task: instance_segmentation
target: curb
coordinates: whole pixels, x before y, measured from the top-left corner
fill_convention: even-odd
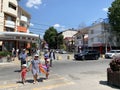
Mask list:
[[[14,63],[10,63],[4,62],[6,63],[0,63],[0,66],[7,65],[14,65]]]

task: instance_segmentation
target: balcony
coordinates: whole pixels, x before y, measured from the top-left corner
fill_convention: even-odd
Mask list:
[[[17,30],[18,32],[22,32],[26,33],[27,32],[27,28],[22,26],[17,26]]]
[[[21,21],[28,22],[28,20],[26,16],[21,16],[20,20],[21,18]]]
[[[17,10],[11,9],[13,8],[5,7],[3,8],[5,13],[12,15],[12,16],[17,17]]]
[[[15,22],[14,21],[6,20],[5,22],[5,26],[11,28],[15,28]]]

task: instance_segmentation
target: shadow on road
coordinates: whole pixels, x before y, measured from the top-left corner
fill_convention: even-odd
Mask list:
[[[42,77],[36,80],[39,82],[44,82],[42,81],[47,79]],[[28,83],[33,83],[35,81],[33,79],[29,79],[25,81]],[[18,81],[15,83],[21,83],[22,85],[22,81]]]
[[[13,72],[21,72],[21,70],[16,70]]]
[[[120,89],[120,87],[115,86],[110,84],[106,81],[99,81],[99,83],[103,85],[108,86],[115,89]]]

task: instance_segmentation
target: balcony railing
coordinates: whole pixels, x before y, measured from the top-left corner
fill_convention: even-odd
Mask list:
[[[21,21],[23,21],[27,23],[28,22],[28,18],[25,16],[21,16],[21,19],[20,17]]]
[[[11,28],[15,28],[15,22],[14,21],[6,20],[5,22],[5,26]]]

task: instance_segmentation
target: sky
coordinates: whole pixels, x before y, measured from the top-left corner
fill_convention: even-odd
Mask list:
[[[108,9],[111,5],[111,3],[115,0],[20,0],[19,5],[24,9],[31,15],[31,18],[30,23],[31,21],[30,27],[30,31],[36,34],[38,34],[42,37],[44,34],[45,30],[52,26],[59,32],[69,29],[73,29],[71,28],[77,29],[83,26],[89,26],[95,21],[99,20],[100,18],[104,19],[107,18],[107,13]]]

